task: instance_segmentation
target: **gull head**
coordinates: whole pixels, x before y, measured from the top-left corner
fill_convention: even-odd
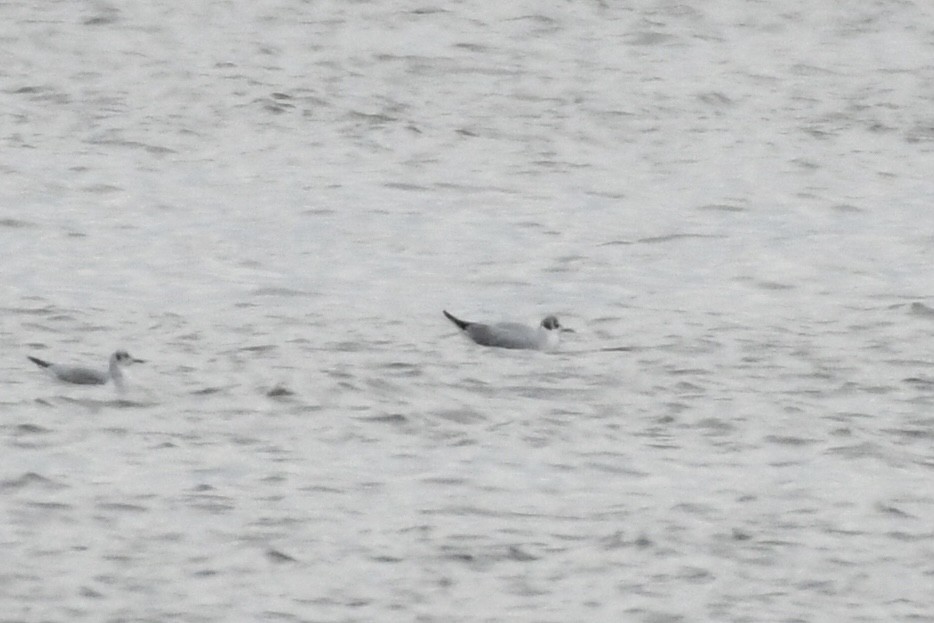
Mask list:
[[[144,363],[146,361],[132,357],[126,350],[117,350],[111,357],[111,362],[123,366],[127,366],[136,363]]]
[[[574,333],[573,329],[566,328],[561,325],[557,317],[553,315],[550,315],[544,318],[540,326],[547,331],[555,331],[569,333]]]

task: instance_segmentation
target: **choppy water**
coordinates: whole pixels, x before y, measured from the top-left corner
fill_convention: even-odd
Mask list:
[[[931,255],[934,244],[934,9],[926,3],[585,2],[581,3],[282,2],[159,5],[57,2],[0,4],[2,131],[0,202],[0,609],[9,621],[934,621],[934,308]],[[552,311],[577,331],[557,354],[482,350],[457,336],[440,309],[472,319],[536,321]],[[25,358],[101,363],[119,346],[150,362],[134,369],[129,393],[55,385]]]

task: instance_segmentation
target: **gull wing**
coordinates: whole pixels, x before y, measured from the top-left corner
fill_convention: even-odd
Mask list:
[[[49,369],[55,377],[64,382],[75,384],[90,385],[98,385],[107,384],[108,376],[102,372],[89,368],[73,366],[52,365]]]
[[[540,345],[537,331],[526,326],[516,323],[502,323],[494,325],[489,325],[477,323],[473,323],[468,325],[465,331],[470,338],[477,343],[486,346],[513,349],[539,349]]]

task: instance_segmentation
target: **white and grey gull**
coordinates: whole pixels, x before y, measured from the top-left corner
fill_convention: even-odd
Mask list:
[[[81,385],[102,385],[112,380],[117,387],[123,387],[124,376],[121,369],[135,363],[144,363],[144,360],[134,358],[126,350],[118,350],[110,356],[108,369],[102,370],[88,367],[58,364],[51,363],[28,355],[28,359],[60,381],[67,383]]]
[[[544,318],[538,327],[532,327],[518,323],[510,322],[487,324],[462,320],[443,310],[444,315],[470,338],[475,343],[486,346],[510,349],[551,350],[558,346],[561,332],[573,332],[573,330],[562,327],[556,316],[550,315]]]

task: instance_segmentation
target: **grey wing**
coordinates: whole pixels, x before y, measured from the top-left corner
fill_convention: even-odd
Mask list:
[[[70,366],[54,365],[49,368],[57,378],[64,382],[76,384],[98,385],[107,383],[108,377],[99,371],[88,368]]]
[[[468,326],[466,330],[468,334],[476,343],[487,346],[511,349],[533,349],[538,347],[534,331],[523,325],[515,323],[502,323],[496,325],[472,324]]]

